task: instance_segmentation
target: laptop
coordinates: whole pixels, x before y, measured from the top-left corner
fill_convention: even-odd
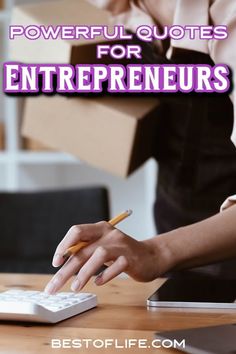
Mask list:
[[[173,344],[179,343],[180,345],[174,347],[184,353],[195,354],[236,354],[236,325],[230,324],[231,325],[226,325],[193,329],[171,331],[159,333],[156,333],[155,338],[161,341],[165,341],[167,340],[170,344],[173,340]]]
[[[236,279],[221,279],[203,275],[205,276],[189,277],[177,277],[168,279],[159,289],[148,298],[147,305],[150,308],[158,308],[162,307],[173,308],[192,308],[227,309],[236,310]]]

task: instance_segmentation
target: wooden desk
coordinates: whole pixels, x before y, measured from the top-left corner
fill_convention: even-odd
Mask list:
[[[235,323],[236,319],[236,313],[231,310],[220,311],[212,310],[185,310],[179,309],[175,310],[161,309],[154,311],[147,310],[146,305],[146,298],[164,281],[162,280],[144,284],[125,279],[117,279],[102,287],[97,287],[91,282],[86,286],[85,291],[97,293],[99,303],[98,307],[76,317],[67,320],[55,325],[23,324],[8,323],[0,322],[0,354],[32,354],[65,353],[69,354],[80,353],[92,353],[103,352],[111,354],[124,353],[163,353],[168,354],[176,352],[172,350],[148,349],[117,349],[113,348],[100,350],[95,348],[85,349],[51,349],[51,339],[61,339],[65,338],[74,339],[102,339],[114,338],[121,342],[125,339],[131,338],[153,340],[154,338],[154,332],[159,331],[231,323]],[[0,292],[16,286],[25,289],[31,289],[42,290],[50,277],[43,275],[24,275],[0,274]],[[63,290],[70,290],[66,286]]]

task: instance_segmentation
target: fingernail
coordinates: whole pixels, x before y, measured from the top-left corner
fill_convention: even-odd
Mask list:
[[[56,254],[53,259],[52,265],[54,266],[52,267],[59,267],[61,265],[62,261],[62,256],[60,254]]]
[[[44,292],[50,295],[55,294],[56,286],[53,282],[50,282],[50,284],[49,282],[45,288]]]
[[[102,280],[103,272],[101,272],[95,279],[94,281],[96,285],[101,285],[102,284]]]
[[[79,291],[81,286],[81,284],[79,280],[77,279],[74,281],[73,282],[71,286],[71,290],[74,291]]]
[[[60,277],[58,274],[57,277],[53,278],[47,285],[45,288],[44,292],[48,294],[55,294],[58,288],[58,286],[60,283]]]

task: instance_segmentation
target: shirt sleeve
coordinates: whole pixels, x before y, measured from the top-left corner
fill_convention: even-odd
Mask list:
[[[220,210],[221,212],[227,209],[235,204],[236,204],[236,195],[231,195],[233,196],[228,197],[221,206]]]
[[[228,65],[231,69],[233,73],[233,87],[236,87],[236,52],[235,48],[236,40],[236,1],[215,0],[210,8],[210,15],[213,25],[223,25],[227,26],[228,30],[228,38],[223,40],[209,40],[209,52],[211,57],[216,64],[224,64]],[[234,124],[231,137],[233,143],[236,147],[236,92],[234,88],[231,95],[231,99],[234,105]]]

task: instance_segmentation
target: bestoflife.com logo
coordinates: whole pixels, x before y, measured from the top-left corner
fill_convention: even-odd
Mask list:
[[[147,340],[149,339],[133,339],[131,338],[122,340],[116,339],[78,339],[80,338],[74,339],[69,339],[63,338],[65,339],[51,339],[51,348],[54,349],[103,349],[108,350],[112,348],[119,350],[126,349],[135,349],[133,348],[140,349],[179,349],[177,350],[185,349],[186,344],[184,339],[180,341],[179,340],[161,339]]]

